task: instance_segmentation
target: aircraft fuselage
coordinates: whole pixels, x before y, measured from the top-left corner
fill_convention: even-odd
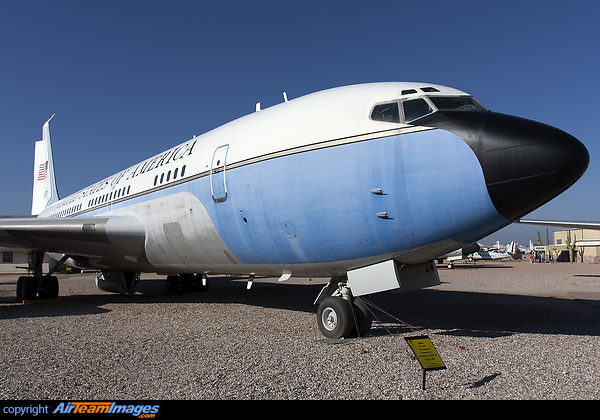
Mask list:
[[[288,272],[295,276],[340,277],[350,270],[392,259],[401,264],[421,264],[492,233],[560,193],[578,179],[587,165],[587,151],[576,139],[559,130],[543,125],[543,139],[537,134],[541,124],[482,110],[439,110],[431,98],[468,97],[464,92],[431,84],[383,83],[344,87],[315,93],[248,115],[188,141],[76,193],[45,209],[39,217],[133,216],[140,221],[146,236],[143,246],[122,256],[84,255],[87,264],[103,269],[176,273],[217,273],[277,275]],[[559,171],[564,183],[531,202],[527,201],[530,181],[543,182],[548,170]],[[421,100],[430,110],[409,110],[408,102]],[[543,151],[543,161],[532,163],[538,148]],[[555,161],[564,160],[565,149],[571,157],[556,170]],[[386,115],[385,104],[396,104],[397,108]],[[560,150],[553,159],[555,143]],[[535,173],[526,172],[533,164]]]

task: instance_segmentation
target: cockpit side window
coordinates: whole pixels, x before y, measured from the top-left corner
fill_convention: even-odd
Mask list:
[[[419,99],[409,100],[403,102],[403,108],[404,112],[405,120],[408,123],[428,114],[433,112],[433,110],[427,102],[424,99],[420,98]]]
[[[379,121],[396,123],[400,123],[399,108],[397,102],[390,102],[392,103],[381,104],[374,107],[371,115],[371,119],[375,121]]]

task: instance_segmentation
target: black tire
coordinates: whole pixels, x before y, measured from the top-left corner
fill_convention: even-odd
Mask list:
[[[48,300],[49,299],[57,299],[59,294],[59,282],[57,277],[55,276],[51,276],[47,281],[47,291],[46,291]]]
[[[17,301],[22,302],[22,301],[35,299],[37,294],[37,281],[34,277],[20,276],[17,282]]]
[[[176,286],[176,293],[178,294],[182,294],[186,292],[187,288],[187,284],[186,280],[183,275],[179,275],[177,279],[175,284]]]
[[[181,294],[192,292],[194,288],[194,274],[184,273],[186,274],[180,274],[177,279],[175,285],[176,283],[176,293]]]
[[[166,291],[171,294],[176,292],[176,287],[178,276],[170,275],[166,277]]]
[[[24,300],[23,295],[23,288],[25,276],[20,276],[22,277],[19,277],[17,282],[16,299],[17,302],[21,302]]]
[[[57,299],[59,292],[59,284],[57,276],[52,276],[48,278],[43,280],[43,286],[39,293],[39,297],[43,299]]]
[[[373,319],[371,311],[368,308],[363,301],[363,300],[358,297],[354,299],[353,306],[354,313],[356,316],[356,323],[358,327],[358,336],[362,336],[368,333],[371,328]],[[354,331],[356,331],[356,326],[354,326]]]
[[[319,329],[324,336],[328,338],[348,337],[354,326],[353,314],[349,302],[340,297],[336,297],[330,296],[322,301],[317,312],[317,321]]]

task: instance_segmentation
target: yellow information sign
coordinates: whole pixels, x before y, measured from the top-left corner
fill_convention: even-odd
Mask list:
[[[415,337],[404,337],[418,359],[422,367],[425,371],[430,370],[446,369],[446,367],[428,336],[417,336]]]

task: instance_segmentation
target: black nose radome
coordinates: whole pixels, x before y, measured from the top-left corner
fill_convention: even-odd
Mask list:
[[[574,137],[557,128],[541,123],[517,117],[491,112],[438,112],[414,122],[415,124],[444,129],[461,137],[474,150],[483,170],[489,195],[497,211],[507,219],[516,220],[549,201],[567,189],[583,175],[589,163],[589,153],[583,144]]]

